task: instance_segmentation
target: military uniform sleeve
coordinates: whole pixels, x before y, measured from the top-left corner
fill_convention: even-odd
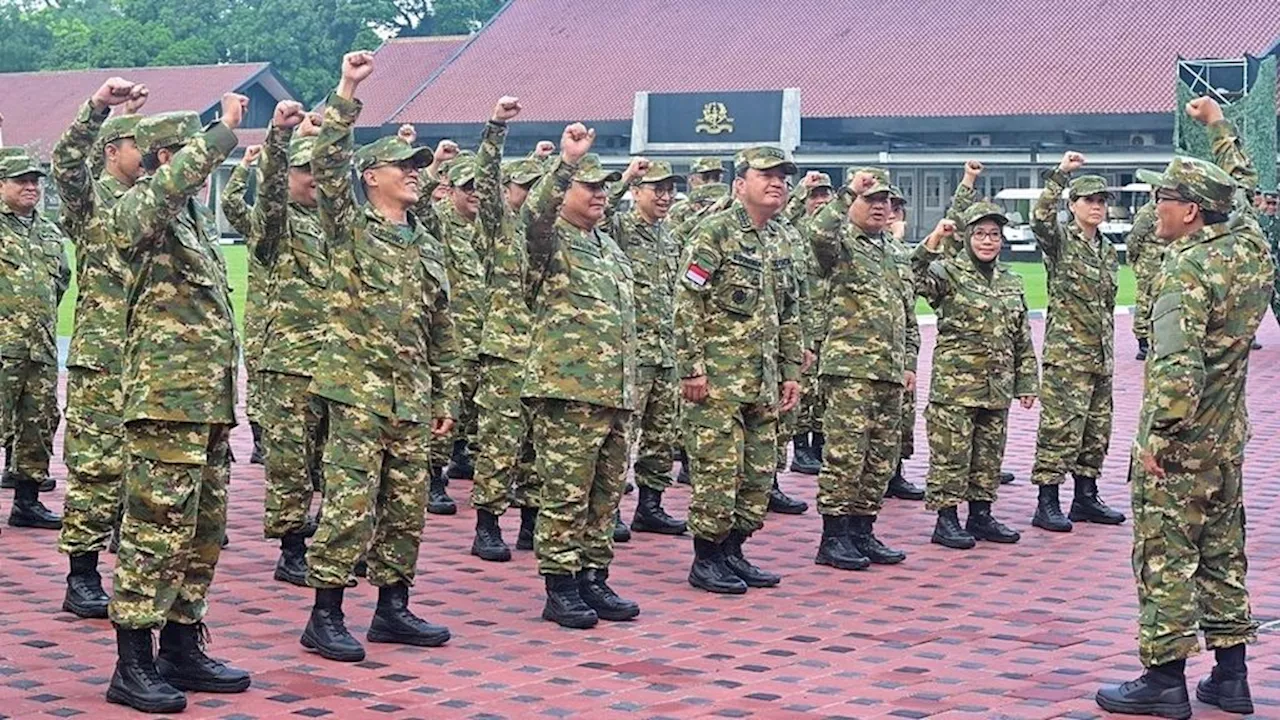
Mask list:
[[[793,277],[791,282],[780,282],[778,304],[779,314],[778,365],[782,381],[799,381],[801,377],[800,367],[802,363],[804,350],[809,348],[801,321],[801,315],[807,307],[806,301],[802,298],[799,274],[793,261],[791,272]]]
[[[64,247],[59,244],[58,249],[58,276],[55,282],[56,290],[57,305],[60,305],[66,293],[70,286],[71,278],[71,270]]]
[[[924,242],[920,242],[912,254],[911,259],[915,290],[916,294],[926,299],[936,311],[939,302],[949,291],[949,285],[946,272],[942,261],[943,255],[941,251],[931,251]]]
[[[175,154],[168,164],[158,169],[147,181],[137,184],[124,195],[112,211],[115,242],[122,251],[132,252],[144,247],[161,234],[186,206],[187,201],[200,190],[209,176],[228,156],[238,143],[235,133],[221,122],[215,122]]]
[[[1015,369],[1014,388],[1015,397],[1034,396],[1038,394],[1038,366],[1033,344],[1028,309],[1023,295],[1021,309],[1013,344]]]
[[[806,185],[798,184],[791,192],[787,203],[783,211],[782,216],[788,221],[794,224],[800,221],[806,215],[806,206],[805,202],[808,194]]]
[[[273,265],[278,254],[281,243],[288,234],[288,148],[293,132],[292,128],[280,128],[272,126],[268,132],[261,156],[260,183],[254,210],[261,232],[253,251],[260,262],[269,267]]]
[[[241,164],[237,164],[232,170],[222,195],[222,211],[229,224],[249,242],[255,234],[253,224],[253,210],[247,202],[248,180],[250,169]]]
[[[1126,261],[1131,267],[1140,260],[1144,251],[1148,249],[1154,235],[1155,207],[1153,200],[1140,208],[1134,219],[1130,232],[1126,239]]]
[[[447,289],[437,286],[430,310],[429,343],[430,371],[432,376],[437,382],[432,399],[432,418],[456,418],[460,416],[459,401],[463,394],[459,369],[459,358],[456,345],[455,328],[452,318]]]
[[[1215,163],[1234,178],[1243,190],[1250,192],[1257,186],[1259,175],[1250,157],[1245,153],[1238,131],[1230,121],[1225,119],[1207,126],[1207,130]]]
[[[675,328],[678,377],[689,378],[706,375],[703,351],[705,343],[703,331],[707,314],[707,298],[713,286],[713,282],[724,258],[716,229],[704,223],[693,232],[682,265],[684,272],[677,285],[675,304]]]
[[[977,198],[975,189],[961,183],[956,187],[950,204],[946,213],[946,217],[960,226],[964,213],[976,202]]]
[[[834,272],[842,255],[841,232],[845,225],[850,202],[849,196],[841,192],[836,198],[821,209],[808,223],[810,242],[819,273],[823,277],[830,277]]]
[[[506,206],[502,191],[501,168],[507,129],[506,123],[496,123],[491,120],[485,125],[475,160],[475,188],[478,201],[478,213],[479,231],[476,236],[484,246],[479,249],[487,267],[493,254],[493,240],[499,237],[506,210]]]
[[[607,193],[604,215],[601,223],[602,227],[609,228],[611,235],[620,216],[619,210],[622,202],[628,192],[638,185],[636,181],[628,182],[618,181],[611,184]]]
[[[74,121],[62,135],[53,148],[51,159],[51,175],[61,201],[61,223],[65,231],[78,241],[93,212],[95,195],[89,159],[94,143],[109,112],[99,113],[94,112],[91,102],[86,101],[81,107]]]
[[[1037,244],[1048,263],[1055,263],[1061,254],[1064,230],[1058,221],[1058,207],[1062,192],[1069,182],[1067,175],[1056,168],[1044,174],[1045,186],[1032,208],[1032,230],[1037,240]]]
[[[921,335],[915,309],[915,297],[913,293],[909,293],[904,299],[904,308],[906,320],[905,367],[913,371],[918,365],[918,359],[921,342]]]
[[[526,239],[530,268],[542,268],[556,248],[558,239],[555,225],[567,190],[577,169],[575,165],[566,162],[559,157],[550,173],[537,182],[523,209],[526,226]]]
[[[354,147],[352,128],[360,113],[362,106],[359,100],[348,99],[331,92],[325,107],[325,117],[313,149],[312,170],[317,189],[319,215],[326,238],[335,249],[352,246],[358,211],[351,176]]]

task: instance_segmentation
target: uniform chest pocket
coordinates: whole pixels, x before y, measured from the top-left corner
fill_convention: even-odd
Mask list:
[[[324,250],[324,242],[323,238],[305,231],[296,230],[292,234],[290,248],[297,271],[298,277],[307,283],[319,288],[328,288],[331,272],[331,263]]]
[[[602,303],[609,303],[616,298],[617,290],[610,263],[603,256],[602,249],[586,241],[574,240],[570,245],[568,256],[569,272],[569,293],[577,297],[574,303],[581,309],[588,310],[593,304],[589,299]]]
[[[420,267],[424,280],[424,288],[425,302],[437,310],[442,310],[447,307],[451,294],[451,290],[446,270],[441,259],[424,254],[419,261]]]
[[[734,257],[721,268],[722,278],[716,289],[714,296],[717,305],[731,314],[746,316],[753,316],[760,302],[763,277],[763,271],[760,261],[749,258]]]
[[[396,285],[399,272],[399,259],[395,254],[368,242],[358,242],[354,253],[357,267],[362,284],[375,291],[384,292],[392,290]]]
[[[203,240],[197,236],[178,233],[179,244],[175,251],[175,265],[186,281],[202,287],[215,287],[215,280],[212,255],[209,249],[201,246]]]
[[[62,245],[50,243],[43,248],[43,256],[48,273],[55,278],[60,278],[66,258]]]
[[[634,283],[639,286],[647,287],[659,284],[664,273],[664,265],[663,260],[653,247],[644,244],[633,247],[630,251],[628,256],[633,275]]]

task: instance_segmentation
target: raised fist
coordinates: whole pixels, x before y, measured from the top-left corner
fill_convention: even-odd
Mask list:
[[[374,56],[372,52],[366,51],[358,51],[345,54],[342,61],[342,78],[356,85],[368,78],[374,70]]]
[[[1079,169],[1085,165],[1086,160],[1083,154],[1075,151],[1067,151],[1064,155],[1058,167],[1063,172],[1069,174]]]
[[[955,222],[946,218],[942,218],[937,224],[925,241],[926,246],[932,251],[936,251],[939,247],[944,239],[953,236],[956,230],[956,226]]]
[[[522,108],[518,98],[510,96],[504,96],[497,101],[492,114],[491,119],[496,122],[506,122],[514,118],[521,112]]]
[[[146,102],[149,96],[149,89],[143,84],[135,84],[128,100],[126,100],[123,106],[123,113],[127,115],[138,114]]]
[[[968,160],[965,164],[964,171],[964,175],[974,178],[980,177],[984,170],[983,164],[977,160]]]
[[[821,173],[817,171],[808,171],[800,183],[805,187],[810,188],[814,187],[821,182]]]
[[[323,122],[323,118],[321,114],[313,112],[305,114],[304,118],[296,130],[296,134],[303,137],[314,136],[318,136]]]
[[[258,158],[263,150],[262,145],[252,145],[247,147],[243,156],[240,164],[246,168],[252,165]]]
[[[538,142],[533,153],[534,157],[541,159],[548,157],[555,152],[555,144],[551,141],[547,140],[543,140]]]
[[[863,171],[858,171],[850,181],[850,186],[857,195],[863,195],[872,188],[876,183],[876,177],[870,173]]]
[[[134,92],[134,83],[119,77],[111,77],[106,80],[92,96],[91,101],[95,108],[100,112],[107,108],[125,103],[131,98]]]
[[[305,113],[302,104],[298,102],[289,100],[282,100],[276,106],[273,115],[272,122],[273,126],[280,128],[294,128],[301,124],[305,117]]]
[[[246,96],[235,93],[226,93],[222,96],[221,105],[221,122],[228,128],[235,131],[240,125],[248,108],[249,100]]]
[[[571,164],[577,164],[589,151],[595,139],[595,130],[588,128],[580,122],[567,125],[563,133],[560,144],[562,159]]]
[[[437,145],[434,152],[433,159],[434,164],[438,165],[454,158],[459,154],[459,147],[453,140],[443,139]]]
[[[622,174],[622,182],[627,183],[637,180],[645,175],[648,171],[651,165],[651,161],[643,157],[633,157],[627,168]]]
[[[400,126],[397,131],[397,137],[412,146],[416,141],[417,137],[416,130],[412,124],[406,123]]]
[[[1205,125],[1209,125],[1222,120],[1224,116],[1220,106],[1214,99],[1207,97],[1192,99],[1186,106],[1186,113],[1193,119]]]

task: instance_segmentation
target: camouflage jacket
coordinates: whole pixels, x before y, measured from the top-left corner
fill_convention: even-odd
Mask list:
[[[808,311],[803,314],[802,321],[806,339],[810,341],[810,348],[819,353],[821,344],[825,341],[830,326],[830,279],[822,274],[821,269],[814,252],[813,233],[812,225],[816,215],[807,215],[796,221],[794,226],[801,239],[798,253],[802,256],[809,297]]]
[[[674,345],[674,298],[680,249],[665,222],[649,225],[636,208],[627,212],[619,214],[611,223],[611,235],[629,258],[634,278],[634,291],[638,343],[637,360],[639,365],[670,368],[675,366]]]
[[[533,321],[527,290],[528,262],[523,224],[520,215],[509,208],[504,198],[501,171],[506,124],[487,123],[476,156],[475,186],[479,204],[475,237],[475,246],[482,259],[489,302],[484,321],[479,354],[522,363],[527,357]]]
[[[996,264],[990,282],[975,266],[968,253],[947,257],[921,243],[911,256],[916,291],[928,301],[937,315],[937,336],[932,363],[930,402],[996,410],[1008,408],[1014,398],[1035,395],[1038,387],[1038,372],[1021,278],[1002,264]]]
[[[1150,282],[1161,265],[1164,247],[1155,235],[1155,204],[1153,200],[1143,205],[1136,214],[1129,234],[1126,239],[1126,261],[1131,267],[1140,282]]]
[[[170,162],[126,192],[111,212],[111,236],[130,265],[124,370],[125,420],[147,419],[180,422],[234,424],[238,346],[224,257],[220,249],[218,232],[194,199],[206,180],[237,144],[236,136],[226,126],[216,122],[175,154]]]
[[[288,152],[291,130],[272,128],[268,133],[261,157],[258,196],[252,212],[260,229],[258,239],[251,248],[254,262],[261,266],[269,278],[270,308],[262,308],[262,313],[270,318],[264,330],[263,345],[257,369],[310,378],[325,346],[331,307],[332,264],[318,209],[291,202],[288,197]]]
[[[450,309],[453,317],[459,355],[463,360],[474,361],[478,359],[484,318],[489,302],[484,265],[474,243],[476,223],[465,219],[456,209],[452,201],[447,199],[437,206],[449,280],[451,303]]]
[[[70,280],[70,272],[63,246],[65,235],[59,226],[46,218],[37,210],[31,218],[19,218],[5,203],[0,203],[0,316],[0,357],[28,359],[45,365],[57,365],[56,331],[58,307]]]
[[[51,160],[52,177],[62,203],[61,225],[74,244],[78,291],[75,310],[75,321],[67,362],[68,366],[106,371],[117,374],[122,371],[121,347],[123,343],[127,303],[128,267],[108,233],[110,225],[110,210],[128,189],[113,176],[103,173],[96,183],[92,179],[89,158],[107,114],[96,115],[87,101],[73,122],[54,147]]]
[[[799,335],[802,350],[814,351],[819,340],[815,332],[818,328],[812,295],[812,286],[809,280],[815,262],[810,245],[791,222],[781,218],[782,232],[778,256],[774,262],[778,274],[789,286],[788,292],[796,301],[797,324],[795,332]]]
[[[946,218],[952,220],[956,225],[956,231],[944,241],[943,254],[950,257],[960,254],[968,243],[968,233],[964,226],[963,217],[965,212],[978,201],[976,190],[961,183],[956,187],[950,204],[945,214]]]
[[[1197,472],[1225,462],[1241,462],[1250,433],[1245,398],[1248,363],[1252,341],[1263,319],[1271,294],[1275,268],[1255,211],[1248,202],[1236,202],[1237,212],[1231,222],[1207,226],[1166,246],[1161,271],[1154,277],[1151,349],[1145,368],[1145,384],[1135,449],[1153,453],[1165,468]],[[1256,186],[1257,174],[1229,122],[1208,126],[1215,161],[1244,188]]]
[[[320,220],[331,252],[333,289],[328,341],[315,368],[311,391],[319,396],[384,417],[419,423],[457,415],[457,400],[460,396],[454,329],[449,307],[449,287],[443,247],[410,212],[406,229],[391,223],[374,206],[357,204],[352,177],[354,146],[352,131],[362,104],[331,93],[326,104],[324,123],[314,145],[312,166],[318,194]],[[442,387],[433,387],[433,376],[439,379]]]
[[[1045,186],[1032,210],[1032,227],[1047,270],[1049,299],[1043,353],[1043,363],[1092,373],[1110,375],[1114,367],[1114,314],[1117,289],[1118,260],[1113,244],[1098,230],[1094,239],[1087,238],[1077,223],[1059,224],[1057,217],[1059,200],[1070,179],[1065,173],[1055,170],[1045,175]]]
[[[559,217],[559,211],[576,168],[559,158],[551,171],[536,184],[523,210],[536,318],[524,379],[522,397],[551,398],[584,402],[626,410],[634,409],[637,359],[637,346],[632,268],[626,256],[610,236],[597,227],[584,232]]]
[[[819,374],[905,384],[905,371],[914,369],[920,341],[914,310],[915,293],[908,258],[900,252],[897,243],[884,233],[872,236],[848,220],[848,200],[840,199],[830,203],[820,211],[811,224],[813,247],[822,274],[831,280],[829,331],[823,343]]]
[[[692,189],[684,199],[674,204],[669,210],[666,222],[676,240],[680,244],[682,251],[687,247],[687,240],[697,223],[710,207],[718,201],[730,196],[730,187],[723,183],[711,183]]]
[[[246,362],[252,371],[258,370],[264,347],[266,334],[271,315],[271,272],[261,261],[257,249],[263,234],[260,214],[255,212],[257,204],[250,206],[247,201],[250,169],[238,163],[232,170],[222,194],[222,210],[229,224],[244,238],[247,250],[247,290],[244,312],[244,338]],[[259,172],[257,186],[260,203],[263,189],[262,177]]]
[[[771,220],[761,229],[755,228],[741,203],[734,202],[728,209],[705,218],[691,237],[681,266],[684,270],[676,295],[677,370],[682,379],[707,375],[711,397],[731,402],[777,404],[780,382],[799,381],[802,343],[794,286],[778,273],[785,233],[780,221]]]

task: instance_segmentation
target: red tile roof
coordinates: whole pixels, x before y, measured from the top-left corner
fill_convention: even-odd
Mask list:
[[[269,62],[221,65],[98,69],[0,74],[0,113],[4,115],[3,140],[5,145],[27,147],[46,158],[58,137],[74,118],[81,104],[109,77],[116,75],[147,85],[150,93],[144,112],[153,113],[180,110],[203,112],[219,102],[223,93],[241,88],[268,69]]]
[[[359,94],[364,106],[360,120],[360,126],[379,126],[391,120],[391,116],[407,101],[412,98],[434,72],[445,63],[466,40],[468,36],[440,36],[432,37],[398,38],[390,40],[380,47],[375,54],[375,72],[360,88]]]
[[[514,0],[394,118],[394,122],[451,123],[482,121],[497,96],[518,94],[525,108],[522,119],[547,121],[628,119],[636,90],[671,92],[800,88],[802,113],[806,117],[895,117],[1168,112],[1172,107],[1176,57],[1227,57],[1268,52],[1280,35],[1280,26],[1263,18],[1274,17],[1275,0],[1217,0],[1209,6],[1193,0],[1116,0],[1082,3],[1047,3],[1030,0],[851,0],[845,3],[828,0]]]

